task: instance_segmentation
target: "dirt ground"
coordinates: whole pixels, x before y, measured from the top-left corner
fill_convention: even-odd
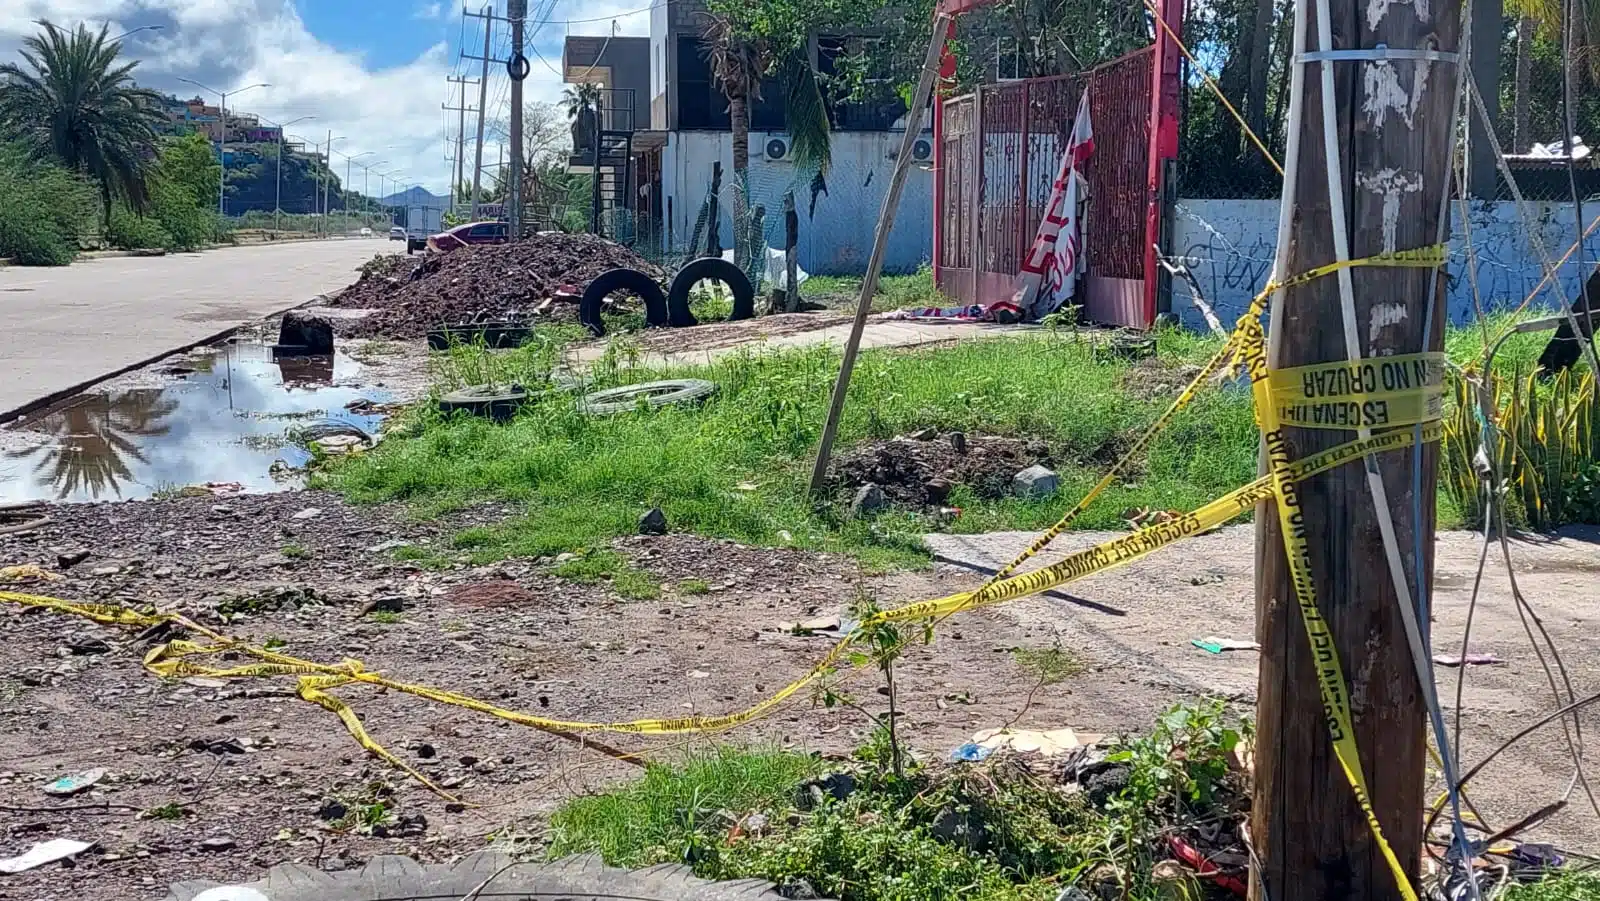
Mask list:
[[[806,670],[829,641],[782,633],[777,623],[838,611],[864,590],[887,605],[970,588],[1021,536],[940,538],[936,547],[954,566],[866,577],[847,559],[809,552],[753,548],[681,535],[624,539],[617,547],[666,586],[659,601],[624,601],[604,585],[580,585],[553,577],[549,559],[425,571],[392,556],[401,541],[449,555],[447,539],[467,518],[414,522],[392,508],[351,508],[326,493],[294,493],[56,507],[56,523],[35,534],[0,538],[0,559],[61,572],[57,555],[91,552],[59,581],[19,588],[80,600],[156,604],[219,626],[218,609],[256,608],[224,630],[255,642],[283,642],[284,653],[332,663],[348,656],[398,679],[446,688],[545,716],[608,720],[739,710]],[[0,880],[0,899],[19,901],[158,899],[177,877],[248,881],[285,859],[341,870],[383,852],[441,861],[498,840],[538,847],[540,817],[562,799],[634,774],[632,767],[532,729],[394,692],[341,689],[376,740],[461,797],[468,807],[453,806],[358,747],[332,714],[293,697],[293,678],[226,683],[158,679],[139,664],[149,646],[127,631],[0,603],[0,857],[59,836],[98,843],[71,868],[54,865]],[[1084,659],[1087,671],[1041,693],[1019,725],[1111,733],[1146,729],[1154,713],[1182,699],[1223,693],[1248,712],[1254,689],[1254,652],[1212,656],[1187,644],[1201,634],[1248,638],[1251,628],[1249,528],[1199,537],[1123,570],[1075,583],[1069,598],[1041,597],[952,619],[932,646],[915,650],[899,670],[908,742],[925,754],[942,755],[976,731],[1011,720],[1031,687],[1007,651],[1059,643]],[[1595,535],[1518,544],[1521,583],[1563,647],[1580,695],[1597,681],[1592,620],[1600,611]],[[1470,760],[1550,706],[1502,589],[1492,586],[1479,612],[1475,649],[1509,661],[1470,671],[1466,707]],[[1552,734],[1522,745],[1485,776],[1477,801],[1502,824],[1559,794],[1566,772]],[[863,717],[801,701],[720,739],[843,753],[867,734]],[[1438,645],[1450,647],[1475,549],[1471,535],[1441,537]],[[376,783],[406,824],[379,838],[334,827],[330,799],[351,806],[373,798]],[[1572,847],[1594,847],[1600,820],[1576,805],[1538,833]],[[667,740],[604,736],[618,747],[663,757],[711,743],[710,737]],[[108,773],[92,791],[63,801],[41,791],[51,779],[97,767]],[[360,608],[375,599],[404,607],[396,623],[361,617]],[[492,521],[512,511],[494,505],[471,511],[472,521]],[[867,676],[851,683],[858,698],[881,704]],[[154,818],[148,812],[175,803],[185,812],[179,819]],[[708,584],[708,594],[682,591],[686,578]],[[1062,540],[1077,547],[1096,537],[1081,533]]]

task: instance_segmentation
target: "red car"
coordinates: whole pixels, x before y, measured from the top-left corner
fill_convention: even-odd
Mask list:
[[[501,221],[486,221],[459,225],[447,231],[429,237],[425,245],[430,252],[446,253],[463,246],[482,244],[501,244],[509,242],[509,223]]]

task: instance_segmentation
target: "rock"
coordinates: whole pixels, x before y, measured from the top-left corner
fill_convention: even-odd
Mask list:
[[[950,433],[948,437],[952,447],[959,454],[965,454],[967,451],[967,444],[966,437],[963,432],[955,431]]]
[[[554,562],[558,564],[569,562],[577,558],[576,554],[569,552],[563,552],[555,557]]]
[[[329,798],[318,808],[317,815],[320,819],[330,821],[339,820],[348,814],[348,806],[337,799]]]
[[[936,438],[938,433],[936,429],[930,427],[917,430],[910,433],[908,437],[914,440],[921,441],[927,441]]]
[[[855,495],[851,505],[852,514],[859,517],[872,515],[884,509],[889,504],[882,489],[878,485],[869,483],[861,487]]]
[[[232,506],[221,504],[211,506],[211,512],[220,516],[225,516],[234,515],[235,512]]]
[[[296,520],[309,520],[314,519],[322,515],[322,509],[313,507],[300,510],[293,514],[292,518]]]
[[[81,656],[105,654],[112,650],[108,643],[94,636],[82,632],[69,637],[66,643],[66,647],[72,654]]]
[[[932,504],[941,504],[947,499],[954,486],[950,480],[940,477],[934,477],[925,482],[923,487],[926,495],[927,501]]]
[[[90,570],[90,576],[95,577],[107,577],[116,575],[121,571],[121,567],[117,565],[108,565],[94,568]]]
[[[366,548],[366,551],[370,553],[381,553],[405,547],[410,547],[414,544],[410,541],[399,539],[391,539]]]
[[[340,455],[345,454],[356,448],[365,446],[365,442],[360,436],[345,434],[338,434],[316,439],[313,443],[323,452],[330,455]]]
[[[1041,498],[1053,495],[1059,489],[1059,475],[1043,465],[1034,465],[1015,474],[1012,480],[1013,494],[1023,498]]]
[[[214,577],[223,575],[229,572],[232,567],[231,563],[224,561],[205,566],[201,568],[200,575],[204,577]]]
[[[230,838],[224,837],[212,837],[201,841],[198,846],[199,850],[210,853],[218,853],[233,850],[237,845],[236,841]]]
[[[401,835],[415,836],[424,833],[428,827],[428,822],[425,816],[420,813],[400,815],[397,825],[397,832]]]
[[[654,507],[640,517],[638,525],[638,532],[643,535],[661,535],[666,533],[668,525],[665,513],[658,507]]]
[[[363,605],[358,615],[364,616],[374,612],[389,612],[398,613],[404,611],[404,599],[398,595],[386,595],[374,598]]]
[[[436,757],[437,753],[436,748],[430,744],[425,742],[420,742],[414,746],[413,751],[420,759],[430,759]]]
[[[777,891],[782,897],[796,901],[810,901],[819,897],[815,889],[809,881],[801,877],[793,877],[778,886]]]
[[[285,314],[281,322],[278,343],[285,346],[304,347],[306,355],[332,355],[334,347],[333,328],[331,319],[297,310],[291,310]]]
[[[75,550],[77,551],[65,552],[57,555],[56,561],[58,568],[65,570],[82,562],[88,558],[91,552],[87,550]]]

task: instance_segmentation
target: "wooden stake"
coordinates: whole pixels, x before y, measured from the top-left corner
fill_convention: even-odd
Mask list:
[[[1314,583],[1348,687],[1355,736],[1375,813],[1412,886],[1417,884],[1425,793],[1426,710],[1379,528],[1379,516],[1392,516],[1408,584],[1432,584],[1437,444],[1423,450],[1419,493],[1414,493],[1411,450],[1377,455],[1389,510],[1376,510],[1364,466],[1356,461],[1300,484]],[[1257,514],[1257,636],[1262,646],[1251,833],[1259,864],[1252,874],[1252,898],[1279,901],[1398,901],[1402,896],[1335,757],[1316,672],[1321,658],[1309,643],[1287,566],[1277,511],[1268,502]],[[1336,122],[1335,159],[1325,147],[1322,61],[1304,63],[1298,157],[1284,191],[1293,216],[1279,258],[1280,279],[1336,259],[1335,205],[1346,212],[1349,258],[1435,245],[1449,173],[1456,68],[1453,62],[1332,62]],[[1429,270],[1373,267],[1348,271],[1362,357],[1421,352],[1431,284],[1435,287],[1428,350],[1442,349],[1446,306],[1444,279]],[[1341,50],[1374,47],[1453,51],[1460,47],[1460,2],[1368,4],[1359,0],[1297,0],[1308,50],[1321,50],[1319,14]],[[1270,361],[1273,368],[1348,360],[1341,277],[1327,276],[1288,292],[1274,307]],[[1299,458],[1355,437],[1353,432],[1287,428],[1290,458]],[[1398,94],[1381,90],[1395,78],[1403,88]],[[1338,195],[1330,199],[1330,177],[1336,178]]]
[[[878,286],[889,236],[892,229],[904,183],[912,161],[912,153],[932,92],[949,26],[949,17],[941,12],[935,20],[928,50],[907,117],[903,139],[875,229],[874,243],[840,369],[833,392],[810,482],[810,493],[814,496],[821,493],[864,328]]]

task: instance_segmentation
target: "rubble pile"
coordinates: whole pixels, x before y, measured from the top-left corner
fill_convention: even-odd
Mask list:
[[[334,306],[374,311],[362,318],[340,321],[339,331],[347,336],[409,338],[422,336],[431,328],[486,319],[526,318],[565,285],[579,292],[598,274],[614,268],[634,268],[660,278],[660,270],[627,248],[595,235],[537,234],[510,244],[465,247],[446,254],[377,259],[363,267],[360,279],[336,298]]]

